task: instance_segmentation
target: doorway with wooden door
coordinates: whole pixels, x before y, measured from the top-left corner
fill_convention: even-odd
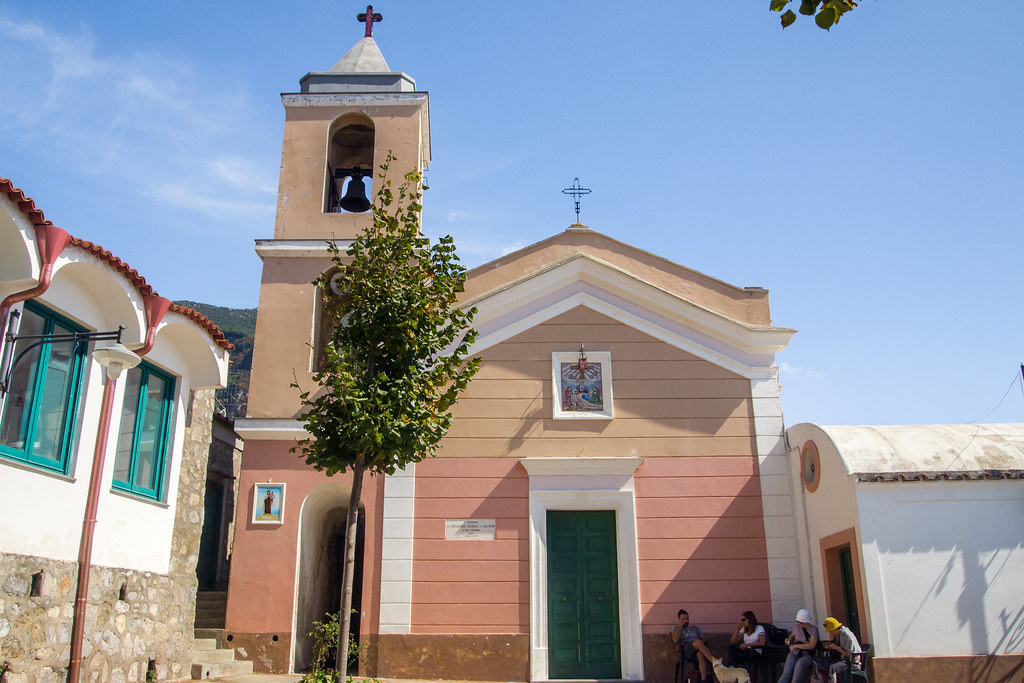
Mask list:
[[[617,542],[615,510],[547,510],[548,637],[549,677],[553,679],[616,679],[621,677]]]

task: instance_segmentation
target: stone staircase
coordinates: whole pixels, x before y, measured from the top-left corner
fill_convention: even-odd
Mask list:
[[[197,680],[235,676],[253,673],[253,663],[249,661],[236,661],[234,649],[223,649],[219,647],[224,635],[224,629],[206,628],[195,628],[191,673],[192,679]]]
[[[227,591],[198,591],[196,601],[195,628],[224,629],[225,625],[227,598]]]

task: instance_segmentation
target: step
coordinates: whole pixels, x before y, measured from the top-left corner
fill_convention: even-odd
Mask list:
[[[197,609],[209,608],[210,609],[219,608],[221,609],[226,608],[227,602],[226,598],[222,600],[218,599],[207,599],[209,600],[198,599],[196,602]]]
[[[228,649],[194,650],[192,657],[193,664],[218,664],[232,662],[234,661],[234,649]]]
[[[249,661],[233,661],[223,663],[211,664],[193,663],[191,669],[191,676],[193,680],[197,680],[245,675],[253,673],[253,662]]]
[[[196,614],[197,618],[201,616],[206,617],[224,616],[227,612],[222,608],[217,609],[209,608],[200,608],[196,610]]]
[[[215,638],[204,638],[196,637],[193,642],[193,651],[205,651],[216,650],[218,649],[219,639]]]
[[[194,629],[194,638],[203,639],[215,639],[218,643],[221,642],[225,634],[225,628],[208,628],[198,627]]]
[[[201,611],[204,610],[226,610],[226,602],[202,601],[196,603],[196,609]]]
[[[196,609],[196,622],[206,622],[218,620],[223,621],[224,616],[226,616],[223,609]]]

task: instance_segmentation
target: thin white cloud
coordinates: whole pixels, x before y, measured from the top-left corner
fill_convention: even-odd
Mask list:
[[[40,25],[0,19],[0,63],[5,63],[5,78],[0,81],[0,132],[10,145],[30,148],[56,166],[74,173],[105,176],[108,183],[123,192],[181,207],[216,220],[243,225],[272,220],[276,190],[275,147],[265,140],[254,146],[247,113],[251,108],[244,95],[209,80],[217,75],[199,78],[192,63],[151,53],[120,56],[100,53],[89,33],[63,34]]]
[[[784,361],[780,363],[780,374],[785,374],[800,375],[812,379],[820,379],[825,377],[826,373],[810,369],[793,366]]]
[[[504,158],[488,159],[482,162],[476,163],[472,161],[467,161],[449,172],[448,177],[449,182],[461,184],[495,175],[519,163],[525,156],[525,152],[520,152]]]
[[[500,249],[501,255],[505,255],[521,249],[527,246],[530,243],[520,240],[509,244],[501,245],[497,246]]]

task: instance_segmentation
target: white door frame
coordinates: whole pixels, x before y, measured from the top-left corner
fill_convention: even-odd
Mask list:
[[[520,461],[530,475],[529,511],[530,515],[530,633],[531,681],[547,681],[549,671],[548,664],[547,563],[546,514],[548,510],[611,510],[615,511],[618,574],[621,677],[625,680],[644,681],[640,610],[637,540],[633,473],[642,462],[642,458],[525,458]]]

